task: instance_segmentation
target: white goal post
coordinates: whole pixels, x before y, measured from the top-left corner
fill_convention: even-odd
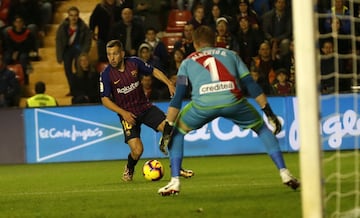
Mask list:
[[[300,158],[301,197],[302,199],[302,216],[305,218],[319,218],[324,217],[323,210],[323,188],[321,184],[322,173],[321,156],[321,142],[319,128],[319,101],[318,64],[317,56],[318,52],[316,48],[317,42],[317,19],[315,16],[315,0],[292,0],[293,28],[295,48],[296,90],[298,100],[299,124]]]

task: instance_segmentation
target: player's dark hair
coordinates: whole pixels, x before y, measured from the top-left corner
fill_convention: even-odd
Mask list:
[[[106,45],[107,48],[119,47],[121,49],[119,50],[124,50],[123,45],[120,40],[110,40]]]
[[[200,44],[198,43],[207,44],[213,47],[215,44],[215,32],[208,26],[202,25],[200,26],[194,30],[193,35],[193,39],[195,43]]]
[[[36,94],[41,94],[45,93],[46,87],[44,82],[40,81],[36,83],[35,86],[35,90]]]

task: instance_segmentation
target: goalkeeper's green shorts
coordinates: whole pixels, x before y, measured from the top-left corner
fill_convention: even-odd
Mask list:
[[[212,108],[206,108],[197,106],[194,102],[190,102],[180,111],[179,119],[187,126],[192,129],[196,129],[201,128],[205,124],[219,117],[223,117],[234,122],[236,124],[243,129],[251,129],[258,130],[264,123],[263,119],[259,113],[246,99],[242,99],[234,104],[222,107]]]

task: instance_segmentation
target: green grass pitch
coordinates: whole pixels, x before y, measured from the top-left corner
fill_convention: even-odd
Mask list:
[[[278,172],[268,156],[264,154],[257,155],[220,156],[206,157],[193,157],[185,158],[183,164],[185,168],[194,169],[195,177],[188,179],[181,179],[181,193],[177,196],[164,197],[157,194],[157,189],[166,184],[170,177],[168,159],[159,159],[165,167],[165,175],[163,179],[156,182],[146,181],[142,176],[141,168],[146,159],[140,160],[137,166],[133,183],[122,182],[120,178],[125,164],[125,160],[113,161],[21,165],[0,165],[0,217],[12,218],[35,217],[92,217],[96,218],[109,217],[139,218],[146,217],[217,217],[215,218],[230,217],[292,218],[301,217],[301,191],[294,191],[282,184]],[[299,176],[299,158],[297,153],[284,154],[287,165],[294,175]]]

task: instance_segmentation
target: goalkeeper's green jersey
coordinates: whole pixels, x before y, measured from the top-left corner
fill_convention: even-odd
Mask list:
[[[193,53],[186,58],[181,65],[178,72],[179,77],[186,76],[190,82],[191,80],[192,92],[192,101],[197,105],[203,107],[219,107],[228,105],[237,102],[243,98],[243,93],[240,86],[240,79],[250,74],[248,69],[235,52],[221,48],[215,48],[204,48],[197,52]]]

